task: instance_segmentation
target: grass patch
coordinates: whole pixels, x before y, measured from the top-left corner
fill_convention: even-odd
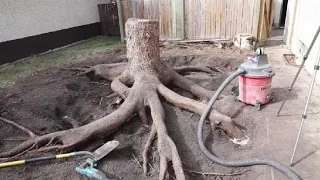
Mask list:
[[[90,39],[61,49],[43,54],[38,55],[34,55],[26,59],[19,61],[14,62],[0,67],[0,87],[5,88],[15,83],[19,79],[27,76],[34,72],[52,67],[58,67],[62,65],[69,64],[75,62],[79,62],[87,59],[93,56],[98,53],[103,52],[117,48],[121,46],[121,42],[119,37],[97,37]]]

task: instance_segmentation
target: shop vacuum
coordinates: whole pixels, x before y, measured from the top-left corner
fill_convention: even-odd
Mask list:
[[[238,78],[239,82],[238,88],[235,89],[236,91],[235,99],[240,101],[246,104],[256,106],[260,111],[261,105],[266,104],[275,99],[271,91],[271,86],[272,78],[275,74],[271,67],[268,63],[267,55],[263,53],[263,49],[259,48],[255,52],[249,53],[246,57],[244,61],[235,72],[230,75],[220,86],[209,102],[206,106],[204,111],[200,119],[197,132],[197,137],[199,146],[202,152],[211,160],[215,163],[223,166],[230,167],[242,167],[258,165],[267,165],[275,168],[285,174],[289,179],[294,180],[300,180],[300,178],[293,170],[286,166],[281,163],[269,158],[259,158],[261,157],[248,158],[237,160],[227,160],[221,159],[209,151],[205,146],[203,139],[203,128],[205,120],[207,116],[211,110],[213,105],[218,98],[218,97],[224,89],[233,79]]]

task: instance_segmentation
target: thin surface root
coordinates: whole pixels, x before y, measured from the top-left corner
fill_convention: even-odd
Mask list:
[[[147,175],[148,171],[147,169],[148,159],[148,154],[154,140],[156,136],[157,131],[156,130],[155,126],[153,124],[148,138],[144,148],[143,151],[142,155],[143,159],[143,170],[145,175]]]
[[[0,120],[3,122],[11,125],[14,126],[19,129],[26,133],[32,138],[36,137],[36,135],[30,130],[12,121],[2,117],[0,117]]]

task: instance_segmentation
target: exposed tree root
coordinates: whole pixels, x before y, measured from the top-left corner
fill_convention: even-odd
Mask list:
[[[27,150],[29,151],[32,150],[41,152],[46,151],[69,151],[90,140],[98,138],[102,139],[106,136],[111,134],[118,130],[123,123],[127,122],[135,111],[136,107],[137,98],[133,90],[129,95],[129,96],[119,108],[111,114],[86,125],[76,128],[68,130],[60,131],[40,136],[35,137],[19,145],[8,152],[0,153],[0,158],[6,158],[15,156]],[[45,147],[48,143],[54,141],[60,145]],[[36,146],[39,149],[35,149]]]
[[[178,73],[182,75],[189,74],[192,72],[202,72],[210,74],[214,72],[218,72],[223,73],[219,68],[207,66],[183,66],[181,67],[177,67],[173,69]]]
[[[163,108],[161,103],[158,97],[159,96],[155,94],[150,98],[149,103],[151,111],[151,115],[153,119],[155,127],[156,127],[157,131],[158,147],[158,151],[160,156],[160,160],[159,179],[165,179],[165,177],[167,170],[168,165],[168,161],[171,161],[173,165],[173,168],[175,172],[176,178],[180,180],[184,180],[185,178],[180,157],[177,150],[176,146],[172,139],[169,137],[164,121],[165,117]]]
[[[198,85],[184,77],[177,73],[173,73],[172,78],[172,83],[176,86],[180,88],[190,92],[195,95],[199,98],[203,100],[204,101],[206,101],[212,97],[214,93],[214,91],[211,91],[204,88]]]
[[[94,73],[95,75],[104,79],[109,80],[111,81],[117,77],[124,71],[127,64],[128,63],[123,62],[119,63],[105,64],[100,64],[92,66],[83,67],[77,68],[61,68],[59,69],[63,70],[80,71],[79,75],[86,75],[90,73]]]
[[[36,144],[33,144],[32,146],[27,149],[12,157],[13,158],[21,156],[32,150],[35,146],[36,148]],[[3,160],[7,159],[11,159],[9,158],[4,158]]]
[[[92,73],[105,79],[112,81],[111,86],[112,90],[124,100],[120,107],[112,113],[104,117],[83,126],[67,130],[55,132],[41,136],[36,136],[28,140],[7,152],[0,153],[0,158],[4,158],[13,157],[29,151],[43,152],[44,151],[70,151],[86,143],[91,140],[102,139],[118,130],[122,125],[130,120],[132,115],[136,113],[140,116],[143,122],[147,123],[148,119],[146,111],[147,105],[151,112],[153,124],[142,154],[143,160],[143,170],[147,175],[148,153],[154,139],[157,135],[157,148],[159,153],[160,159],[159,179],[162,180],[166,177],[169,161],[172,162],[176,180],[185,180],[184,171],[177,147],[169,135],[165,123],[165,115],[164,110],[158,95],[163,96],[166,100],[175,105],[195,113],[200,114],[204,111],[205,104],[179,95],[166,87],[170,83],[182,89],[189,91],[201,99],[209,99],[214,92],[203,88],[182,76],[164,62],[160,60],[159,49],[159,41],[158,22],[151,20],[143,20],[129,19],[126,24],[127,42],[127,49],[128,63],[105,64],[77,70],[82,70],[84,74]],[[243,137],[244,133],[236,124],[232,122],[231,118],[213,109],[208,117],[210,121],[220,125],[226,132],[229,137],[239,139]],[[212,69],[191,67],[184,67],[176,70],[181,73],[191,70],[206,72],[212,71]]]
[[[147,175],[148,169],[147,171],[148,159],[148,154],[154,140],[156,136],[157,131],[156,130],[155,126],[153,125],[148,138],[143,150],[142,156],[143,160],[143,170],[145,175]]]
[[[165,86],[163,85],[159,85],[158,88],[159,93],[168,101],[173,104],[177,106],[190,111],[196,113],[200,115],[202,114],[205,108],[206,104],[199,102],[189,98],[184,97],[174,92]],[[242,130],[232,121],[230,117],[225,115],[214,109],[213,108],[208,116],[208,119],[216,124],[219,124],[226,132],[229,137],[237,139],[240,139],[244,137],[244,134]]]
[[[30,130],[12,121],[2,117],[0,117],[0,119],[1,121],[16,127],[17,128],[28,134],[31,138],[36,137],[36,135]]]

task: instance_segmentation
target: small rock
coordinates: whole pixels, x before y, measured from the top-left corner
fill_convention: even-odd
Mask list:
[[[225,48],[223,44],[221,43],[219,43],[217,47],[220,49],[224,49]]]
[[[116,104],[120,104],[122,102],[122,98],[118,97],[117,98],[115,102]]]

